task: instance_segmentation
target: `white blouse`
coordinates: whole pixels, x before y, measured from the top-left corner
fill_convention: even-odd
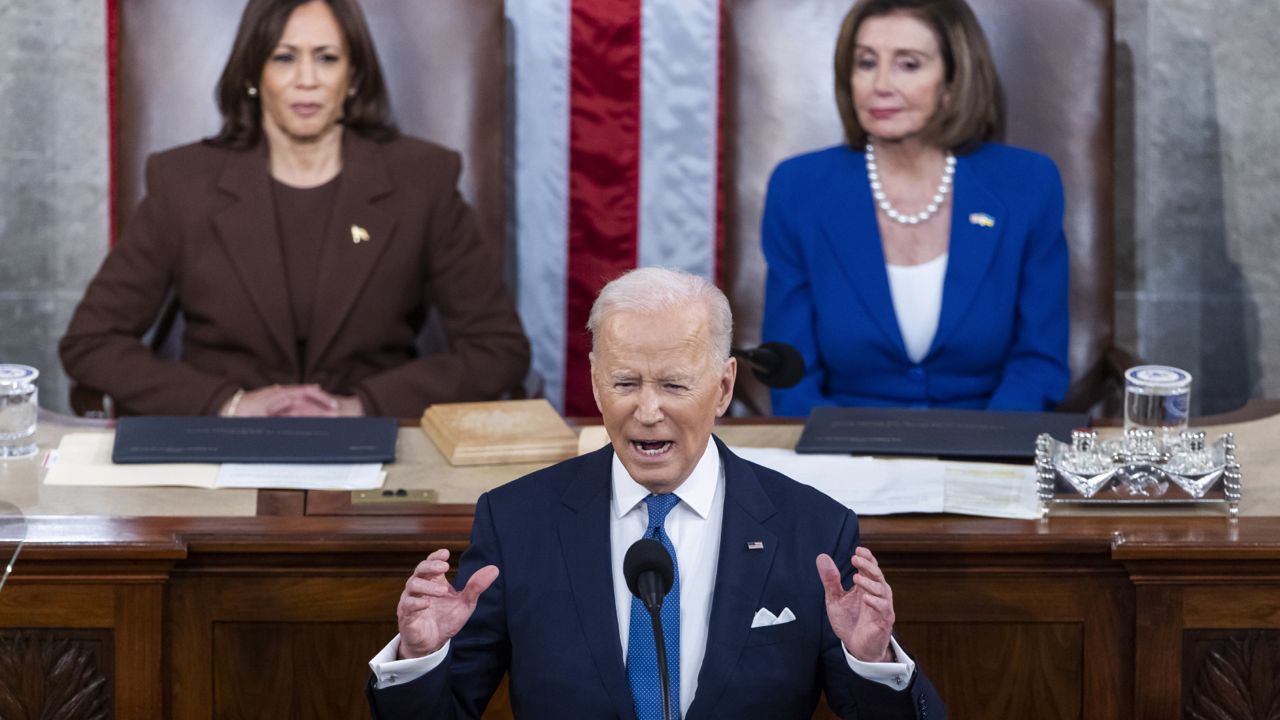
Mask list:
[[[945,252],[936,258],[921,264],[908,266],[886,264],[893,306],[908,356],[913,363],[919,363],[927,354],[937,330],[940,315],[944,281],[949,254]]]

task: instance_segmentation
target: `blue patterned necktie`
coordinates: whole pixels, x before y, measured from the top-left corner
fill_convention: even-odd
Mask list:
[[[663,716],[660,684],[653,627],[649,613],[638,597],[632,598],[627,658],[627,669],[638,720],[662,720]],[[679,498],[673,494],[647,496],[644,501],[648,507],[648,526],[644,537],[658,540],[670,553],[675,569],[675,578],[671,589],[665,597],[660,613],[669,674],[669,686],[672,718],[680,718],[680,648],[679,644],[680,628],[679,599],[680,581],[675,549],[663,526],[666,515],[679,503]]]

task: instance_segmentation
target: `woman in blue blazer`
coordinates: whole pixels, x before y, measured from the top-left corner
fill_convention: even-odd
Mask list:
[[[986,142],[997,134],[1002,101],[993,62],[980,26],[963,0],[863,0],[846,15],[836,48],[836,94],[848,144],[784,160],[769,181],[761,239],[768,266],[763,339],[794,344],[805,358],[806,372],[798,386],[772,392],[774,415],[807,415],[815,405],[848,405],[1048,410],[1062,399],[1068,384],[1067,247],[1062,229],[1063,195],[1059,174],[1051,159],[1034,152]]]

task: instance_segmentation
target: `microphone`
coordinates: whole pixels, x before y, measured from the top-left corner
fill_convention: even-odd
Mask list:
[[[788,388],[798,383],[804,375],[804,359],[796,349],[788,344],[780,342],[770,342],[753,349],[732,349],[731,355],[738,358],[750,368],[755,376],[766,386],[774,388]]]
[[[667,658],[660,614],[663,600],[674,584],[674,566],[671,556],[663,545],[655,539],[643,538],[631,545],[624,558],[623,571],[627,585],[632,594],[641,600],[648,611],[653,625],[664,718],[670,720],[671,707]]]

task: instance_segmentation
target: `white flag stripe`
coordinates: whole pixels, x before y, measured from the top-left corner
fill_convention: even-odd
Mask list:
[[[640,266],[657,265],[676,267],[714,280],[717,220],[717,148],[720,11],[719,0],[644,0],[642,8],[641,143],[638,236],[638,262]]]
[[[517,0],[506,5],[512,28],[511,77],[515,87],[514,128],[514,207],[518,257],[516,290],[519,311],[533,349],[532,367],[543,379],[545,397],[558,408],[562,407],[565,369],[568,206],[570,0]]]

